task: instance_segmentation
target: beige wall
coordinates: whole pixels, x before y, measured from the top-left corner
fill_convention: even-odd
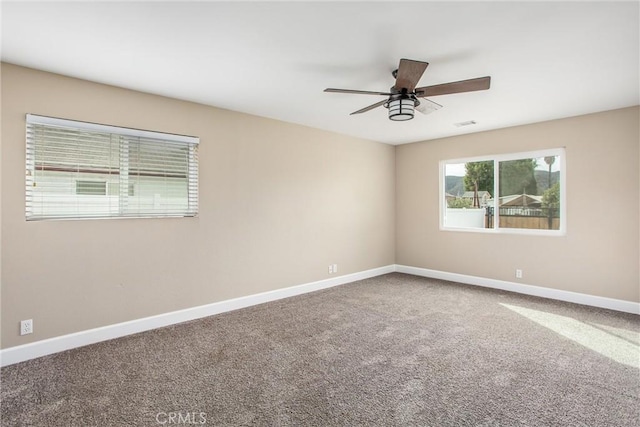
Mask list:
[[[134,319],[327,278],[327,265],[337,262],[341,275],[395,263],[514,282],[514,268],[524,269],[523,283],[632,301],[640,301],[639,242],[640,230],[639,107],[395,147],[281,122],[2,64],[0,208],[2,324],[2,348]],[[193,219],[140,219],[26,222],[24,216],[25,113],[200,136],[200,217]],[[438,227],[438,161],[445,159],[554,148],[567,147],[567,234],[563,237],[501,235],[440,231]],[[19,337],[18,321],[33,317],[35,334]]]
[[[515,282],[514,273],[516,268],[524,269],[522,283],[631,301],[640,302],[639,263],[640,182],[639,171],[639,108],[635,107],[595,114],[399,146],[396,151],[396,263],[405,265]],[[439,160],[536,150],[566,146],[567,192],[567,234],[562,237],[552,237],[443,231],[439,231]]]
[[[340,276],[394,263],[395,147],[304,127],[3,64],[2,69],[2,212],[2,348],[133,319],[328,278],[327,265],[337,262]],[[138,219],[26,222],[24,217],[25,113],[200,136],[200,215],[196,219]],[[19,320],[34,318],[34,335],[18,336]]]

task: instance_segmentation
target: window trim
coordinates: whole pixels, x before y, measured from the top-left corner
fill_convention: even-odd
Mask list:
[[[443,160],[439,160],[439,197],[438,201],[439,211],[439,231],[446,231],[497,234],[510,234],[544,236],[565,236],[567,232],[567,208],[566,197],[567,193],[566,178],[567,174],[566,163],[566,147],[532,151],[487,155]],[[539,229],[499,228],[499,211],[495,204],[500,198],[495,196],[499,193],[499,163],[506,161],[544,157],[547,156],[559,156],[560,168],[560,224],[558,230]],[[494,161],[494,183],[493,194],[495,218],[493,228],[477,228],[455,227],[445,225],[446,202],[445,175],[445,168],[447,164],[456,164],[481,161]]]
[[[199,137],[115,126],[75,120],[72,120],[27,113],[26,118],[26,183],[25,217],[27,221],[54,220],[126,219],[139,218],[156,218],[197,217],[199,213],[199,171],[197,150],[200,142]],[[113,136],[129,138],[139,138],[146,141],[155,140],[162,146],[174,145],[188,148],[188,164],[186,173],[187,187],[186,199],[188,207],[184,212],[136,212],[129,214],[122,210],[122,205],[118,214],[100,215],[85,214],[63,215],[57,214],[47,215],[33,214],[29,208],[30,191],[33,186],[35,163],[35,152],[30,152],[32,148],[29,135],[30,126],[46,126],[72,129],[76,131],[81,131],[110,134]],[[109,171],[109,175],[120,175],[124,172],[127,177],[118,182],[125,183],[128,189],[127,195],[132,197],[128,178],[128,168]],[[150,173],[138,173],[139,176],[156,176],[156,174]],[[66,172],[82,172],[84,170],[74,169]],[[105,196],[110,196],[107,183]],[[84,172],[97,173],[95,168]],[[167,173],[160,173],[158,176],[167,177]],[[64,168],[59,171],[65,172]]]

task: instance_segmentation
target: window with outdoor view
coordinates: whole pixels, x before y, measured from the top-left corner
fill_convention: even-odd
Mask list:
[[[554,149],[544,151],[445,161],[441,162],[441,227],[445,229],[454,229],[484,231],[514,231],[526,233],[555,234],[564,234],[566,219],[564,149]]]
[[[28,114],[27,118],[26,165],[26,220],[128,217],[169,217],[197,215],[198,203],[198,163],[197,150],[199,139],[194,137],[139,130],[60,119]]]

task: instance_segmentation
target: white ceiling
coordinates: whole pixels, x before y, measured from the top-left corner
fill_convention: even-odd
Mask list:
[[[22,3],[2,2],[2,61],[85,79],[277,119],[392,144],[405,143],[615,109],[639,104],[639,2],[586,2],[446,2],[316,2],[184,2],[140,3],[122,2]],[[326,87],[387,91],[394,82],[391,72],[402,57],[431,63],[418,85],[422,86],[491,75],[492,87],[487,91],[431,97],[445,107],[429,115],[418,114],[409,122],[390,122],[383,107],[353,117],[348,114],[384,98],[375,96],[322,93]],[[453,124],[474,119],[479,124],[459,129]]]

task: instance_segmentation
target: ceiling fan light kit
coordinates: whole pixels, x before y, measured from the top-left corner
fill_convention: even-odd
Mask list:
[[[387,100],[381,101],[351,113],[351,115],[363,113],[378,107],[383,106],[389,110],[388,118],[393,121],[405,121],[413,119],[416,109],[421,103],[418,97],[423,99],[425,105],[417,110],[424,114],[428,114],[438,109],[442,106],[425,98],[428,97],[490,89],[490,76],[429,86],[417,88],[415,87],[429,64],[425,62],[406,59],[401,59],[398,69],[391,72],[397,83],[387,92],[380,92],[345,89],[326,88],[324,92],[388,96]]]
[[[389,109],[388,115],[390,120],[397,121],[402,121],[411,120],[414,116],[415,100],[407,96],[388,101],[388,105],[384,105]]]

